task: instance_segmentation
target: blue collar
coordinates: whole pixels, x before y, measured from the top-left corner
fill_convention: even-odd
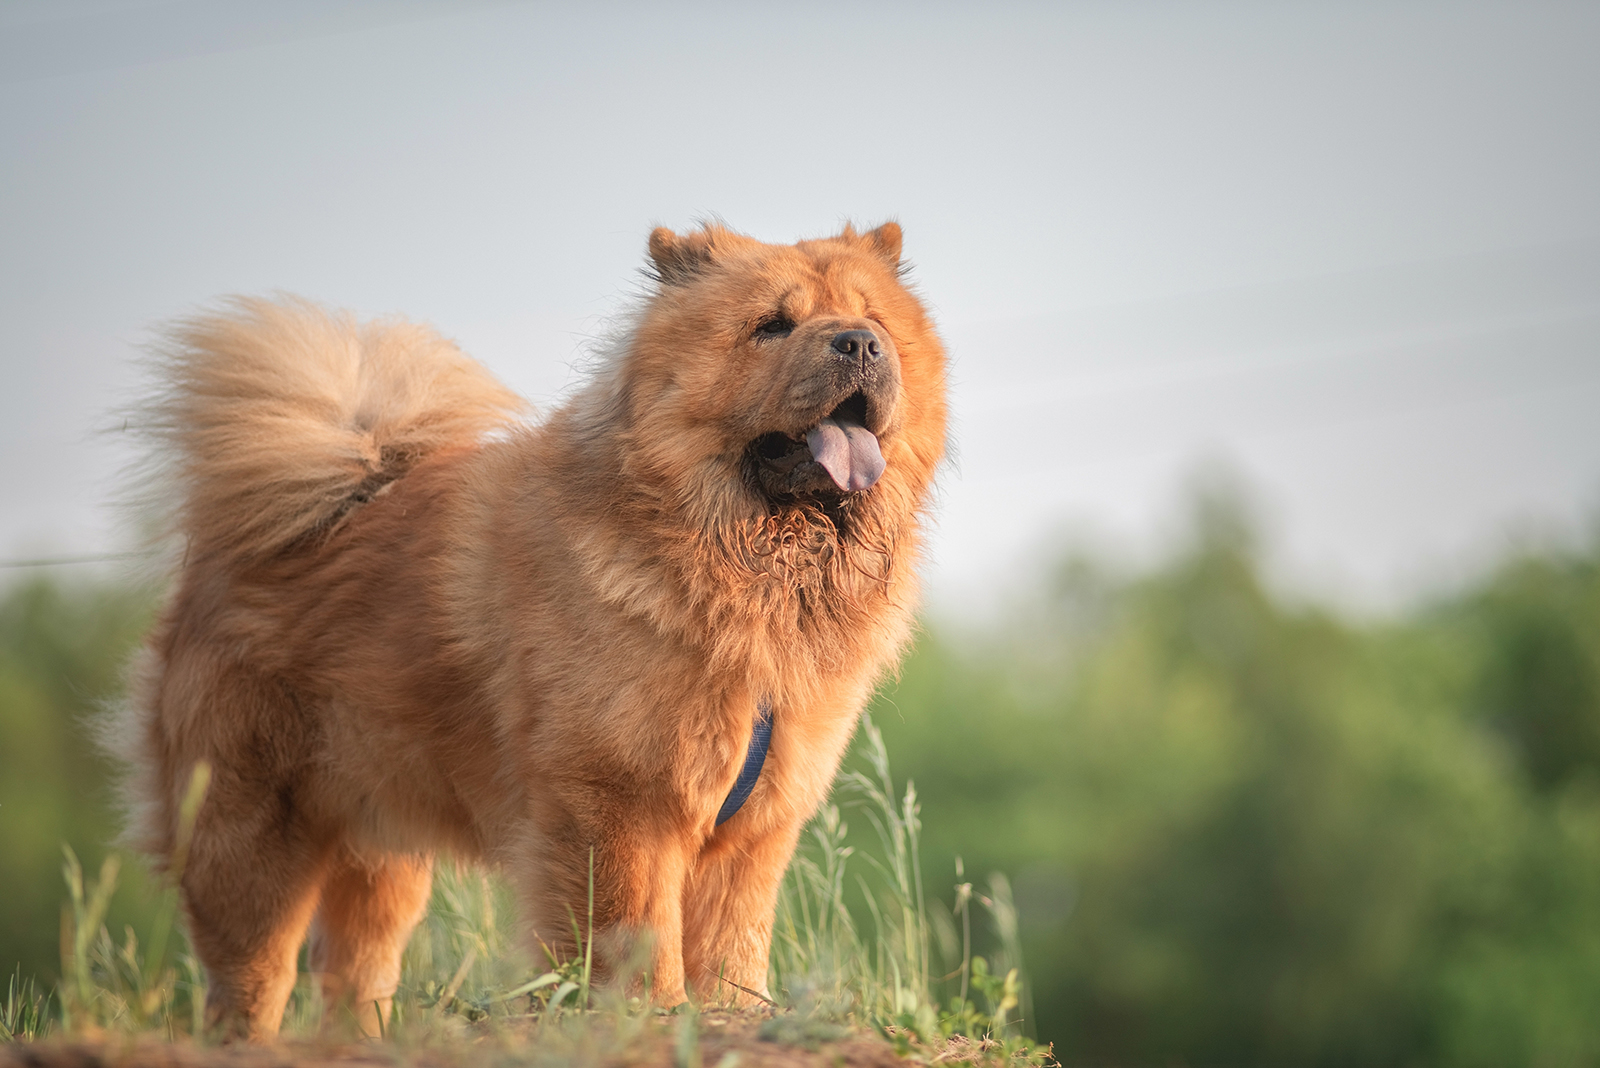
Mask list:
[[[716,825],[720,826],[738,812],[747,800],[757,782],[768,751],[772,730],[772,712],[770,698],[762,697],[758,705],[758,716],[754,722],[752,734],[744,764],[735,783],[723,803],[716,817]]]

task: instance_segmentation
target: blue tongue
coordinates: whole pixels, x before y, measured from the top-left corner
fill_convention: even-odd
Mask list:
[[[840,490],[849,492],[870,488],[884,472],[885,464],[877,437],[863,425],[848,417],[841,415],[824,419],[807,434],[807,442],[815,461],[824,468]]]
[[[715,823],[718,827],[738,812],[745,803],[759,778],[770,743],[772,728],[772,712],[769,698],[763,697],[758,704],[759,714],[754,724],[751,739],[743,767],[736,781],[719,810]]]

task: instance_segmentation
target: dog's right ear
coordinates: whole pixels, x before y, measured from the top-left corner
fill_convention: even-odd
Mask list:
[[[712,262],[712,235],[706,230],[697,231],[680,237],[667,227],[657,227],[650,235],[648,247],[658,277],[664,284],[675,285],[686,283]]]

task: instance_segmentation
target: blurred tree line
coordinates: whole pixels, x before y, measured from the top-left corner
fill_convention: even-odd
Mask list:
[[[1218,497],[1198,504],[1191,542],[1155,571],[1129,577],[1089,558],[1060,560],[1039,596],[983,636],[931,628],[873,707],[899,778],[914,777],[923,801],[925,882],[948,899],[957,854],[969,873],[1004,870],[1014,881],[1035,1008],[1034,1028],[1068,1065],[1567,1065],[1600,1063],[1600,547],[1511,557],[1471,588],[1392,622],[1357,624],[1277,596],[1262,583],[1250,530],[1239,508]],[[84,714],[117,691],[122,664],[152,612],[148,592],[38,580],[11,587],[0,603],[0,963],[49,980],[57,973],[61,841],[72,841],[92,870],[113,829],[107,771],[86,741]],[[152,895],[118,894],[131,918]]]
[[[1000,633],[956,646],[940,631],[923,635],[897,686],[874,709],[899,770],[915,777],[923,801],[926,878],[933,887],[953,882],[948,856],[962,853],[969,869],[1012,873],[1034,991],[1035,1025],[1066,1065],[1575,1065],[1600,1063],[1600,545],[1570,555],[1547,551],[1509,558],[1472,588],[1393,622],[1357,626],[1273,595],[1261,582],[1249,529],[1238,507],[1221,498],[1200,501],[1191,544],[1153,573],[1125,579],[1086,559],[1061,561],[1040,597]]]

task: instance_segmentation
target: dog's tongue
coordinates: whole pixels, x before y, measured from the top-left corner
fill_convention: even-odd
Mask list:
[[[829,417],[807,433],[807,442],[815,461],[821,465],[840,489],[846,491],[864,490],[874,485],[886,467],[877,438],[864,426],[847,418]]]

